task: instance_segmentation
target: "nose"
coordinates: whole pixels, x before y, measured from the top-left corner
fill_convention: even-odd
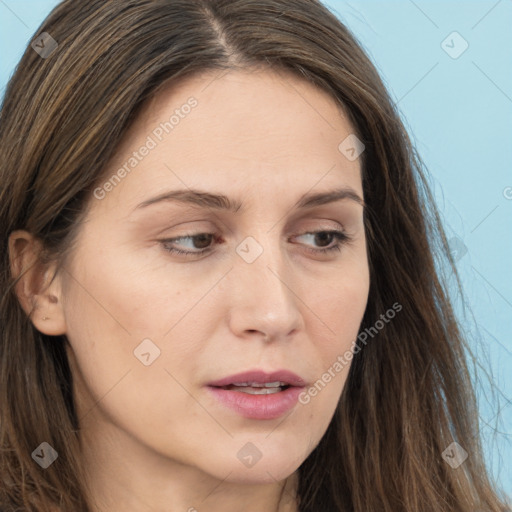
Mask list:
[[[257,242],[261,249],[254,243],[254,238],[250,246],[251,250],[263,251],[258,257],[250,263],[251,259],[236,255],[234,267],[228,276],[229,298],[229,321],[232,332],[239,338],[259,337],[267,341],[287,339],[304,328],[301,307],[305,307],[300,295],[302,291],[296,278],[292,273],[292,268],[283,256],[279,243],[274,237],[262,235],[263,243]]]

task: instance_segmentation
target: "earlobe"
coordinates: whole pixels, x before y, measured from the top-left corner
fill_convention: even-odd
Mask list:
[[[11,273],[14,280],[19,279],[15,286],[15,291],[21,306],[35,327],[42,333],[55,336],[65,334],[66,330],[65,320],[62,305],[62,296],[59,276],[54,276],[56,264],[46,264],[41,261],[42,245],[32,234],[23,230],[18,230],[11,233],[9,237],[9,254]]]

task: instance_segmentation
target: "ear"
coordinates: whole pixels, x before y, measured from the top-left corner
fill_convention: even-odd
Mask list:
[[[61,276],[54,276],[56,269],[56,263],[46,264],[41,260],[42,244],[32,234],[23,230],[17,230],[10,234],[8,244],[11,273],[14,279],[21,277],[14,288],[21,306],[37,329],[44,334],[55,336],[65,334],[66,328],[64,313],[62,306]]]

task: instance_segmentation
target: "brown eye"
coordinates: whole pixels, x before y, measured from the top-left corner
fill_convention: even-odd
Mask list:
[[[189,234],[170,239],[162,240],[161,242],[165,250],[171,253],[186,255],[200,255],[210,250],[210,244],[215,238],[215,233],[198,233],[196,234]],[[191,250],[186,250],[176,247],[176,243],[186,240],[192,240],[192,245]]]
[[[335,250],[340,251],[342,245],[351,239],[345,232],[334,230],[324,230],[322,231],[308,232],[298,236],[309,236],[313,238],[313,242],[318,243],[321,247],[320,249],[306,248],[307,251],[314,253],[326,253]],[[330,246],[333,240],[338,240],[335,245]]]

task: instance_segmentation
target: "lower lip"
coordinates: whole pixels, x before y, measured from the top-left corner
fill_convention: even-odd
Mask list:
[[[265,420],[278,418],[294,407],[298,400],[299,395],[306,388],[291,386],[283,391],[276,393],[255,395],[233,390],[228,390],[217,387],[209,386],[207,387],[216,399],[229,408],[241,415],[247,418]]]

